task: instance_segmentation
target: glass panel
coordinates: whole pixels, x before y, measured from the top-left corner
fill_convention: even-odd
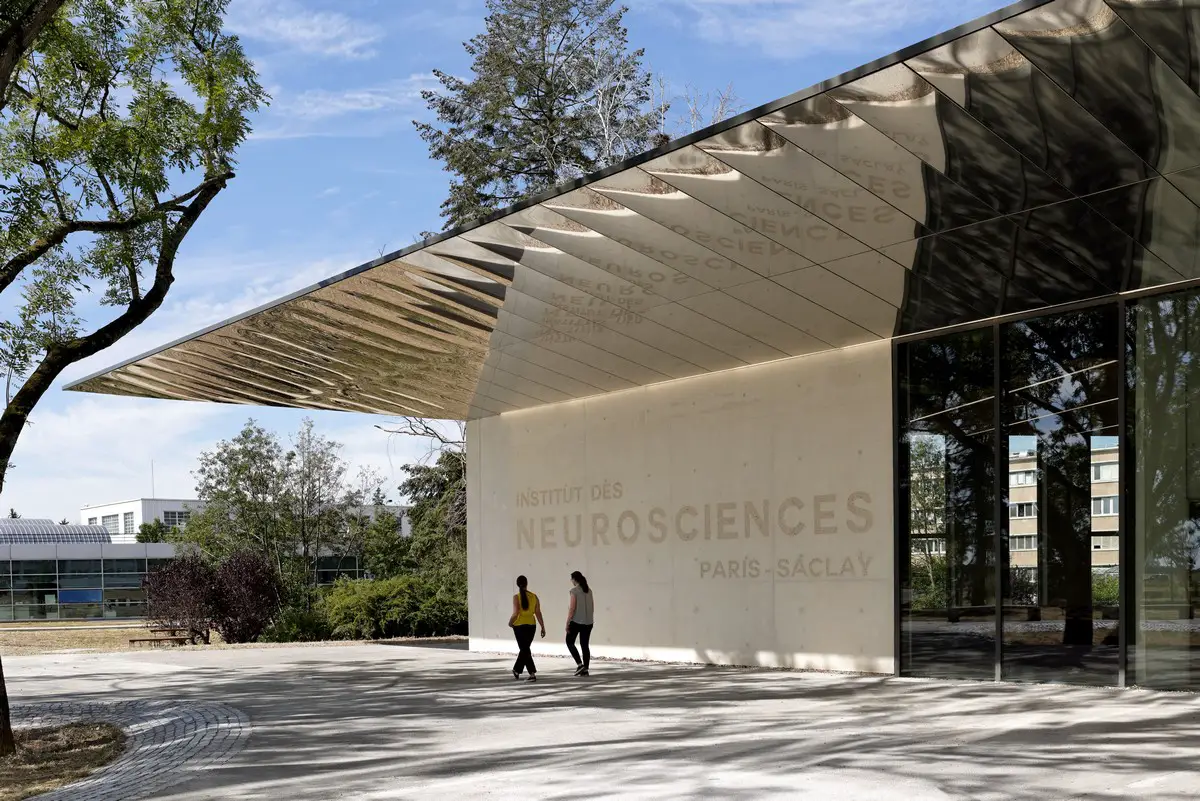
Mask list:
[[[151,571],[170,564],[174,560],[168,558],[164,559],[148,559],[148,569]]]
[[[59,588],[98,588],[102,587],[102,576],[98,574],[87,575],[81,574],[79,575],[60,575],[58,582]]]
[[[57,589],[57,581],[55,576],[50,575],[48,576],[14,576],[12,580],[12,585],[14,589],[23,590],[47,590],[52,592]]]
[[[27,575],[54,575],[56,572],[56,564],[55,560],[14,560],[12,563],[12,571],[14,576]]]
[[[1132,582],[1135,622],[1129,657],[1132,684],[1157,688],[1200,690],[1200,628],[1194,623],[1200,615],[1200,434],[1200,294],[1195,291],[1147,299],[1129,307],[1127,323],[1127,398],[1132,456],[1129,518],[1133,543],[1133,566],[1126,579]]]
[[[75,574],[97,574],[101,572],[101,560],[98,559],[94,560],[60,560],[58,563],[58,570],[60,574],[68,575]]]
[[[6,572],[2,572],[4,573],[0,573],[0,589],[9,589],[11,586],[11,576]],[[3,566],[7,568],[6,562]]]
[[[14,604],[23,605],[57,604],[57,592],[53,590],[32,590],[30,591],[14,591],[12,594]]]
[[[142,559],[105,559],[103,569],[105,573],[141,573],[146,571],[146,560]]]
[[[99,603],[102,599],[102,591],[98,589],[62,589],[58,595],[58,600],[60,604],[82,604]]]
[[[104,574],[104,588],[141,588],[144,574],[138,573],[133,574]]]
[[[1036,483],[1011,488],[1005,570],[1003,622],[1003,676],[1012,679],[1114,685],[1119,677],[1118,625],[1120,604],[1114,585],[1116,558],[1097,559],[1092,552],[1093,530],[1100,527],[1093,513],[1092,463],[1111,458],[1117,444],[1118,336],[1117,308],[1113,305],[1003,326],[1003,405],[1009,472],[1036,473]]]
[[[51,620],[59,618],[59,607],[56,605],[45,605],[43,606],[15,606],[13,609],[13,620]]]
[[[14,619],[14,610],[10,605],[0,604],[0,621],[10,621]]]
[[[103,611],[100,604],[65,604],[60,607],[60,619],[86,619],[99,618],[103,617]]]
[[[901,672],[907,675],[984,679],[994,678],[996,613],[994,541],[995,518],[994,344],[991,328],[900,345],[898,352],[900,367],[899,383],[901,467],[899,475],[902,510],[898,526],[906,558],[902,559]]]

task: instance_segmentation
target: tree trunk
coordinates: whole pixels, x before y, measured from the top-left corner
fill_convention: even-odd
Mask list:
[[[16,752],[15,740],[12,727],[10,710],[4,677],[2,661],[0,659],[0,757],[10,755]]]

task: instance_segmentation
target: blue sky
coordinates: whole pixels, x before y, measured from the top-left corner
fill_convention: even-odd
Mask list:
[[[426,115],[418,91],[431,85],[433,68],[467,76],[470,67],[460,43],[482,29],[484,0],[233,0],[228,25],[242,38],[274,100],[254,121],[255,133],[241,151],[237,178],[210,209],[182,247],[170,296],[152,320],[117,345],[68,371],[37,409],[17,449],[1,503],[28,516],[78,519],[80,506],[150,495],[152,459],[159,497],[192,497],[196,456],[234,434],[251,415],[284,437],[298,428],[304,412],[80,395],[60,391],[66,383],[414,241],[420,231],[440,229],[438,210],[447,180],[414,132],[410,121]],[[628,0],[631,46],[645,48],[647,65],[680,92],[687,83],[709,92],[731,83],[746,109],[788,94],[995,9],[1001,0]],[[401,476],[400,466],[424,454],[424,444],[391,438],[374,428],[386,419],[333,413],[313,415],[321,432],[344,443],[349,463],[377,468],[394,488]]]

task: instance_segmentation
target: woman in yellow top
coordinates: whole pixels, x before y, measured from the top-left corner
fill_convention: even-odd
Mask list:
[[[527,578],[522,575],[515,580],[519,591],[513,597],[513,612],[509,622],[514,631],[519,650],[519,654],[512,670],[515,679],[520,679],[523,668],[528,671],[528,681],[536,681],[536,669],[530,648],[535,636],[538,623],[541,627],[541,638],[545,637],[546,633],[538,596],[527,590]]]

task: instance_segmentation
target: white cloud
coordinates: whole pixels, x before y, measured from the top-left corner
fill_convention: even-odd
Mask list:
[[[660,9],[670,11],[706,40],[723,45],[759,48],[770,56],[785,59],[806,58],[828,53],[860,52],[865,48],[884,46],[896,47],[908,43],[891,41],[898,32],[916,25],[930,26],[939,30],[960,24],[994,9],[996,0],[962,0],[956,3],[932,2],[928,0],[656,0]]]
[[[343,444],[341,455],[349,468],[346,479],[352,480],[361,466],[373,469],[385,479],[384,488],[392,500],[400,500],[397,488],[405,476],[401,466],[423,460],[429,446],[423,441],[390,436],[375,426],[388,424],[387,418],[344,413],[265,409],[255,407],[70,394],[54,408],[39,407],[18,444],[3,495],[4,508],[14,508],[27,517],[47,517],[77,521],[80,507],[152,495],[151,465],[153,461],[153,491],[159,497],[194,498],[194,474],[201,451],[211,450],[218,441],[233,437],[249,417],[277,435],[285,447],[305,416],[314,418],[318,433]]]
[[[274,102],[256,123],[251,139],[262,140],[316,136],[377,136],[392,130],[399,125],[405,124],[425,107],[420,92],[438,85],[437,79],[431,73],[420,73],[374,86],[332,90],[315,88],[292,95],[279,88],[273,91]]]
[[[304,54],[355,59],[373,57],[376,52],[375,47],[384,35],[378,26],[354,19],[340,12],[310,9],[290,0],[236,0],[229,9],[226,23],[229,30],[243,37],[275,45]]]

